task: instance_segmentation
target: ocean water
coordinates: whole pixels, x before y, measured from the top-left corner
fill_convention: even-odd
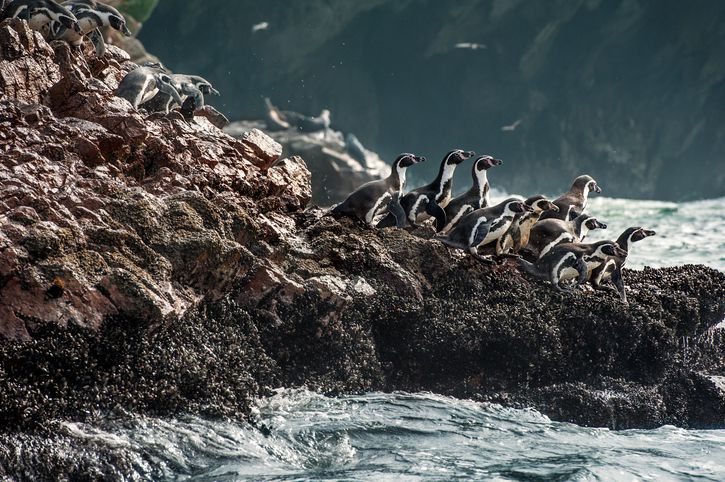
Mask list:
[[[132,451],[137,457],[135,477],[159,480],[229,481],[252,480],[388,480],[405,481],[428,480],[517,480],[538,481],[567,480],[587,481],[604,480],[725,480],[725,431],[688,430],[667,426],[652,430],[613,431],[554,422],[534,410],[518,410],[431,394],[375,393],[359,396],[327,397],[304,390],[281,390],[274,396],[259,403],[256,426],[191,418],[168,420],[138,418],[100,428],[68,423],[64,428],[73,436]]]
[[[516,480],[539,481],[566,480],[590,481],[679,480],[725,480],[725,430],[688,430],[667,426],[652,430],[613,431],[556,422],[533,410],[519,410],[428,394],[380,393],[332,398],[303,390],[280,390],[275,396],[259,401],[255,424],[214,421],[193,417],[166,419],[139,417],[107,420],[99,426],[65,423],[67,435],[131,452],[136,459],[131,477],[154,480],[234,481],[247,480]],[[628,226],[641,226],[656,230],[658,235],[635,244],[630,253],[628,267],[665,266],[699,262],[725,271],[725,198],[683,203],[615,199],[593,196],[588,210],[610,226],[606,231],[592,232],[591,240],[614,239]]]

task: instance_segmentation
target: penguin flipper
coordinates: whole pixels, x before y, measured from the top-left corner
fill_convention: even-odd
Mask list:
[[[587,279],[588,273],[587,265],[583,258],[579,258],[575,263],[574,267],[579,273],[576,285],[577,286],[584,284]]]
[[[490,223],[483,223],[479,225],[473,238],[473,243],[470,245],[477,248],[484,240],[490,229]]]
[[[611,279],[614,284],[619,292],[620,298],[623,303],[628,304],[626,293],[621,271],[621,268],[617,268],[611,275]]]
[[[400,203],[399,196],[400,193],[398,191],[392,198],[388,204],[388,208],[389,214],[394,216],[396,221],[396,227],[401,228],[405,227],[406,223],[406,217],[405,212],[403,208]]]
[[[104,39],[102,34],[99,28],[96,28],[88,34],[89,39],[90,39],[94,46],[96,55],[99,58],[105,55],[106,51],[106,47]]]
[[[378,228],[397,227],[399,223],[398,217],[392,213],[394,212],[388,212],[388,214],[380,220],[376,226]],[[403,211],[403,218],[405,215]],[[398,205],[399,207],[399,202]]]
[[[446,212],[434,201],[432,200],[427,203],[426,208],[426,213],[432,216],[436,219],[436,231],[441,231],[446,225]]]

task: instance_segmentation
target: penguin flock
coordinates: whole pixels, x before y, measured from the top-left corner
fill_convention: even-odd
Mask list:
[[[582,175],[576,178],[567,192],[552,201],[540,194],[523,199],[512,197],[492,206],[490,199],[489,170],[503,162],[488,155],[476,157],[473,151],[453,149],[444,156],[435,179],[429,184],[406,191],[406,172],[409,167],[425,161],[425,157],[409,153],[400,154],[393,162],[390,174],[387,178],[366,183],[349,194],[345,200],[330,209],[329,216],[353,218],[367,228],[415,228],[431,219],[436,233],[432,239],[454,249],[466,251],[474,258],[489,265],[506,258],[515,258],[521,271],[548,282],[559,292],[568,292],[588,284],[595,290],[617,291],[622,302],[628,303],[621,271],[632,243],[653,236],[656,232],[640,227],[629,227],[614,241],[584,242],[587,232],[596,229],[606,229],[607,225],[585,212],[590,194],[603,191],[590,175]],[[471,188],[456,197],[452,197],[452,181],[456,168],[465,161],[474,157]]]
[[[53,0],[0,0],[0,20],[11,18],[19,18],[27,21],[30,28],[39,32],[47,41],[62,40],[81,52],[86,37],[93,45],[96,56],[102,58],[107,50],[101,29],[107,27],[117,30],[127,37],[132,35],[126,24],[124,16],[115,8],[95,0],[70,0],[60,3]],[[172,73],[159,62],[146,62],[124,76],[119,85],[116,95],[129,101],[135,109],[141,109],[147,112],[159,112],[168,113],[174,106],[178,105],[185,117],[193,117],[193,112],[205,104],[205,95],[220,95],[210,82],[200,76]]]

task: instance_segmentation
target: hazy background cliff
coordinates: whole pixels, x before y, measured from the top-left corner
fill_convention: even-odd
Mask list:
[[[261,117],[265,95],[284,108],[317,114],[323,107],[331,108],[334,128],[355,133],[365,145],[387,159],[401,151],[421,153],[433,161],[411,173],[415,180],[428,175],[448,148],[461,147],[504,158],[506,164],[490,176],[493,184],[513,192],[559,193],[574,175],[584,172],[594,175],[610,196],[669,199],[689,199],[725,196],[725,2],[660,0],[559,1],[475,0],[450,2],[413,0],[262,1],[258,0],[161,0],[139,35],[146,47],[175,71],[201,74],[211,80],[223,95],[210,101],[233,119]],[[467,183],[468,165],[458,173],[458,188]]]

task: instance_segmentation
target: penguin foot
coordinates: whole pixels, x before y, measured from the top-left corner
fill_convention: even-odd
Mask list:
[[[487,265],[493,265],[496,263],[495,262],[492,258],[484,256],[478,255],[472,255],[475,259],[481,263]]]

